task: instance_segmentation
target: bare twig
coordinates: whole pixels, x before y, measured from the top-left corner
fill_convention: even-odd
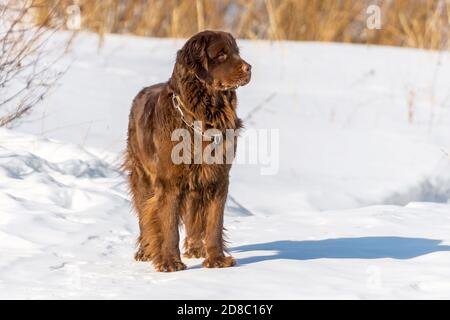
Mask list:
[[[250,120],[253,116],[256,113],[266,104],[272,100],[276,95],[276,92],[273,92],[261,102],[256,105],[252,110],[250,110],[244,119],[246,121]]]
[[[33,12],[38,8],[38,0],[11,0],[0,3],[0,127],[10,125],[26,114],[36,105],[45,98],[50,89],[55,85],[57,81],[66,71],[56,71],[53,66],[66,52],[67,44],[65,40],[58,44],[63,47],[58,47],[53,40],[55,33],[62,29],[63,21],[59,20],[53,21],[56,16],[57,2],[46,13],[41,19],[39,24],[35,23]]]

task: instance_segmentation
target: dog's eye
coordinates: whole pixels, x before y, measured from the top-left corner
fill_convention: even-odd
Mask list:
[[[222,62],[226,60],[227,59],[227,55],[224,53],[219,54],[216,58],[219,62]]]

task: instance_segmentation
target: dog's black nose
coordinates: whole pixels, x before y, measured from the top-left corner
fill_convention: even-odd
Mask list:
[[[242,69],[245,73],[249,73],[251,70],[252,66],[249,64],[245,62],[244,61],[242,65]]]

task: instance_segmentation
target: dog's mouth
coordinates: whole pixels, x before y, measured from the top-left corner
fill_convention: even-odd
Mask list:
[[[250,81],[251,77],[250,73],[249,75],[233,84],[229,84],[219,83],[219,90],[223,91],[232,90],[237,90],[239,87],[247,85]]]
[[[216,88],[218,89],[216,90],[223,91],[234,90],[238,89],[241,85],[240,84],[236,84],[232,85],[224,84],[220,83]]]
[[[239,88],[240,86],[240,84],[237,84],[237,85],[226,87],[225,86],[225,90],[235,90]]]

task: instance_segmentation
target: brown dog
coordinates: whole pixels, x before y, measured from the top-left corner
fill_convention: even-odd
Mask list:
[[[158,271],[174,271],[186,269],[180,258],[178,228],[181,221],[185,224],[186,236],[184,247],[184,257],[205,258],[203,265],[210,268],[231,266],[236,263],[233,258],[225,255],[225,246],[223,238],[223,214],[228,191],[230,164],[213,163],[175,164],[172,158],[172,150],[178,142],[171,140],[172,134],[178,128],[188,129],[191,134],[203,134],[207,129],[214,128],[224,134],[227,129],[238,130],[241,126],[241,121],[236,114],[237,99],[235,89],[248,83],[251,77],[251,66],[239,57],[239,50],[232,35],[224,32],[205,31],[192,36],[178,53],[172,76],[168,82],[154,85],[143,89],[134,99],[129,121],[127,150],[123,166],[129,174],[129,182],[134,206],[139,218],[140,234],[135,260],[152,262]],[[203,151],[211,142],[203,141],[200,146]],[[195,121],[201,121],[201,127],[191,125]],[[216,143],[225,144],[224,138]]]

